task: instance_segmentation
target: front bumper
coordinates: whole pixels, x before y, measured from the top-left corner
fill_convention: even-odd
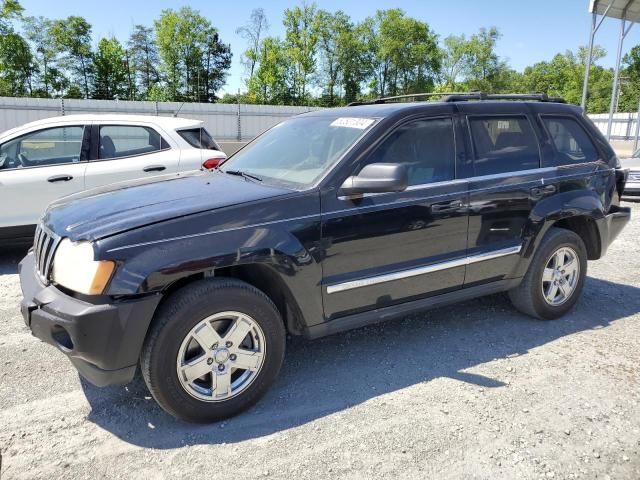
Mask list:
[[[69,358],[81,375],[96,386],[127,383],[133,378],[141,348],[150,322],[161,297],[156,295],[110,303],[94,304],[67,295],[52,285],[44,285],[35,270],[33,253],[31,252],[20,262],[19,269],[21,286],[24,298],[21,303],[21,312],[25,322],[35,336],[45,342],[55,346]]]

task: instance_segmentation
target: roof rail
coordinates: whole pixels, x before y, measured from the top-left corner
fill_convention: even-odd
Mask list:
[[[491,100],[533,101],[560,103],[567,103],[562,97],[550,97],[544,93],[518,94],[488,94],[484,92],[476,91],[470,92],[453,92],[408,94],[381,98],[369,101],[356,101],[347,105],[352,106],[393,103],[398,100],[409,98],[442,97],[441,101],[446,102],[454,102],[474,100],[478,101]]]
[[[483,92],[468,92],[461,94],[453,94],[445,96],[441,101],[448,102],[452,102],[473,100],[477,100],[481,101],[486,100],[501,100],[524,101],[534,101],[560,103],[567,103],[562,97],[550,97],[544,93],[516,94],[487,94]]]

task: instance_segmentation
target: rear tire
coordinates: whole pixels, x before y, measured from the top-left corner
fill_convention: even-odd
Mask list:
[[[577,234],[569,230],[553,227],[545,236],[533,257],[528,270],[519,286],[509,291],[509,296],[512,303],[519,311],[536,318],[544,320],[550,320],[559,318],[569,311],[579,299],[583,288],[587,270],[587,252],[583,241]]]
[[[255,404],[274,382],[282,365],[285,349],[285,329],[279,312],[269,298],[253,286],[234,279],[215,279],[197,281],[184,287],[171,295],[157,312],[141,352],[140,363],[142,375],[153,397],[164,410],[177,418],[196,423],[209,423],[233,416]]]

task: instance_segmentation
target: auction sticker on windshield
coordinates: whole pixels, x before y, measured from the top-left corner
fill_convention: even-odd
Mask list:
[[[366,118],[344,117],[340,117],[333,121],[329,126],[339,127],[343,127],[359,129],[363,130],[370,126],[374,121],[373,119]]]

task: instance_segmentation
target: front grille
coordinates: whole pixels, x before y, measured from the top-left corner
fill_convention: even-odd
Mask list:
[[[635,181],[640,181],[640,173],[630,173],[629,176],[628,180]]]
[[[34,253],[36,266],[37,270],[41,277],[46,282],[48,283],[53,261],[53,256],[61,238],[51,232],[42,225],[38,225],[36,229],[34,241]]]

